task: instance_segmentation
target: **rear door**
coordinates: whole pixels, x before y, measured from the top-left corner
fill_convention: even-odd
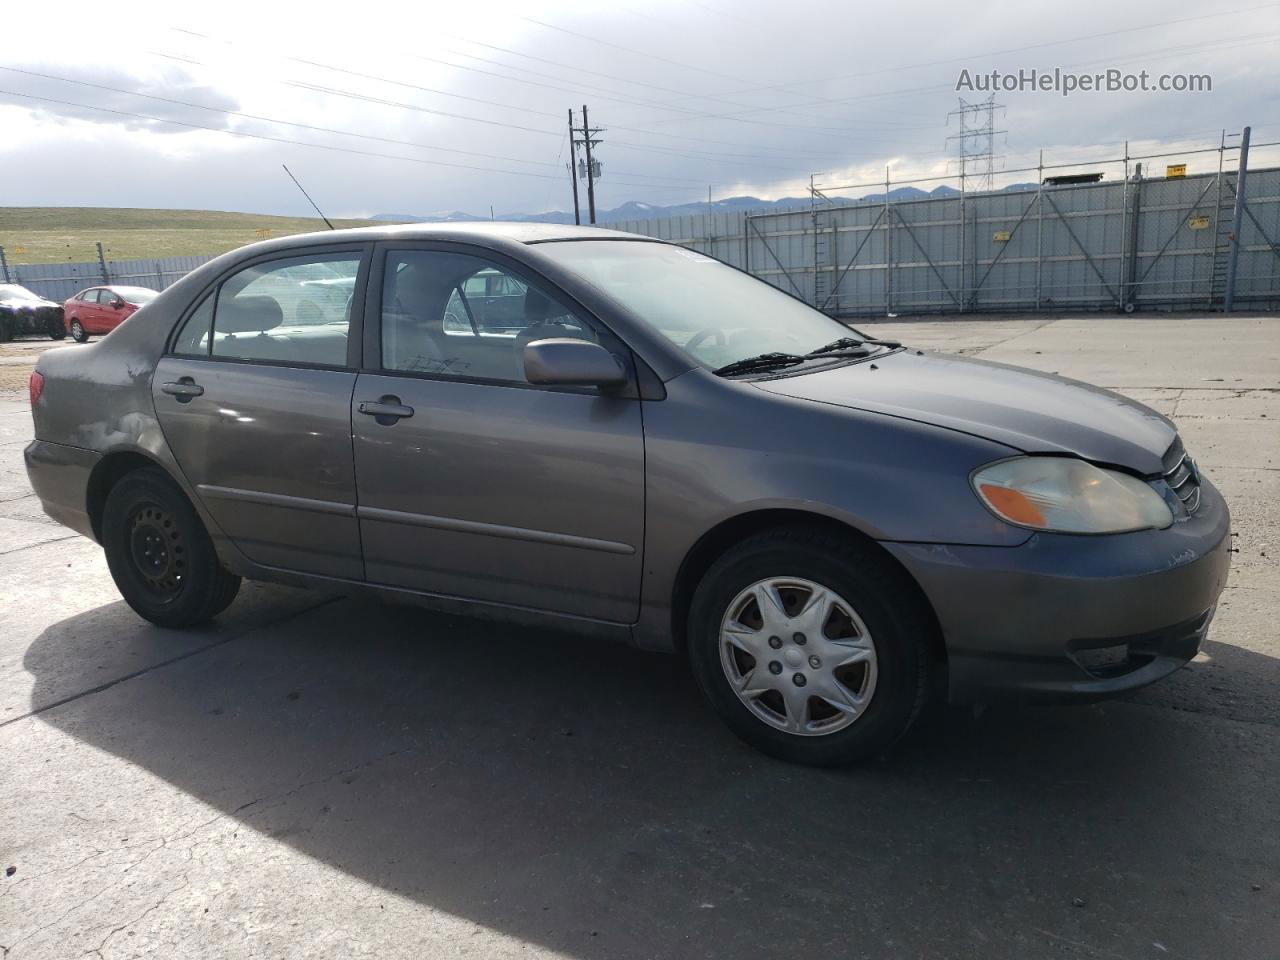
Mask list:
[[[152,380],[155,405],[166,438],[184,474],[216,522],[250,559],[265,566],[348,579],[362,579],[350,426],[350,406],[359,352],[362,296],[370,256],[367,244],[259,260],[225,277],[189,312]]]
[[[100,289],[95,289],[86,294],[83,306],[77,311],[82,327],[90,334],[100,334],[105,332],[102,321],[102,307],[100,301],[101,296],[107,295],[107,291]]]
[[[631,364],[626,348],[560,293],[523,272],[518,265],[472,248],[409,244],[381,251],[383,281],[371,283],[368,313],[381,324],[366,337],[366,362],[352,401],[361,534],[368,580],[433,593],[624,623],[634,621],[638,611],[644,523],[644,445],[640,403],[632,393],[604,394],[594,388],[533,386],[524,379],[519,355],[527,339],[564,336],[597,340]],[[481,294],[486,314],[467,301],[466,290]]]

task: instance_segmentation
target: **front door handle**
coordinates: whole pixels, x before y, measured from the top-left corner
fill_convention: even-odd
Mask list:
[[[202,396],[204,392],[203,387],[197,384],[189,377],[182,377],[178,381],[162,383],[161,390],[165,393],[176,397],[179,402],[188,402],[195,397]]]
[[[357,411],[362,414],[375,417],[376,422],[382,425],[392,425],[402,418],[413,417],[414,411],[412,407],[401,404],[398,397],[391,395],[384,395],[376,401],[360,401],[357,407]]]

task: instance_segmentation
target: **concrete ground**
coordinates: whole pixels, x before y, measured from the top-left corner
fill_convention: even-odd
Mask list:
[[[938,711],[895,756],[854,770],[819,771],[778,764],[743,747],[711,716],[676,660],[554,635],[250,583],[216,627],[179,634],[145,625],[117,598],[98,547],[43,519],[20,464],[32,423],[23,396],[10,390],[0,416],[0,870],[0,951],[6,959],[83,957],[524,957],[1211,958],[1276,959],[1280,944],[1280,318],[1040,318],[867,323],[878,335],[1062,373],[1122,390],[1176,418],[1191,453],[1231,500],[1238,537],[1232,577],[1206,650],[1188,669],[1125,701],[1075,708]]]

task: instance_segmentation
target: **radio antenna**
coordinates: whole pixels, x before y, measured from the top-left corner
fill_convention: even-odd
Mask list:
[[[286,173],[295,184],[318,214],[324,221],[331,231],[336,229],[332,223],[323,213],[315,202],[292,173],[286,165],[282,163],[282,167]]]

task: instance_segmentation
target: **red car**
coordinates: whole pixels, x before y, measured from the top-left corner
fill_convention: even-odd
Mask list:
[[[101,286],[83,290],[63,303],[64,321],[67,330],[77,342],[86,342],[92,334],[107,334],[140,308],[158,296],[158,291],[143,287],[129,286]]]

